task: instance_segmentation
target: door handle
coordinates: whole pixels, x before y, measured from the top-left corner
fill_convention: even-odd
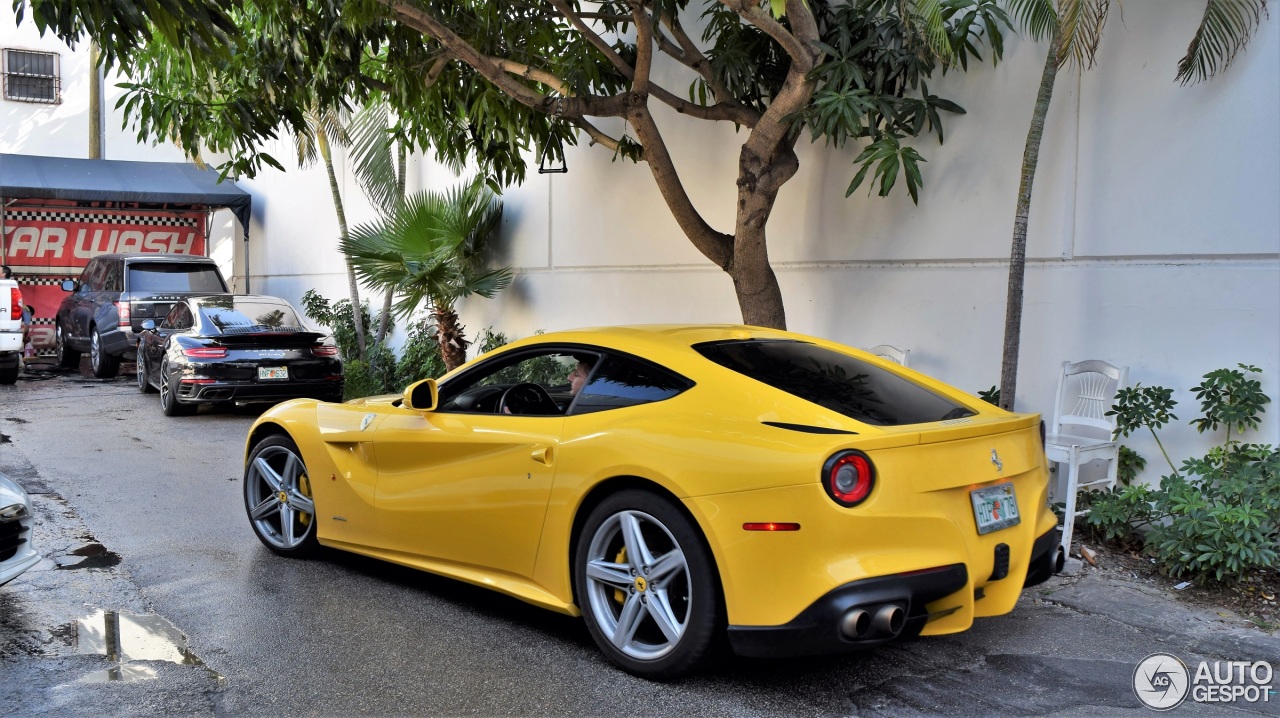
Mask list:
[[[553,451],[551,447],[542,447],[534,450],[531,454],[532,459],[550,467],[553,462]]]

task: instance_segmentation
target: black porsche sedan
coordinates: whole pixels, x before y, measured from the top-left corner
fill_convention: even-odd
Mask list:
[[[159,390],[162,410],[166,416],[192,415],[200,404],[224,402],[247,403],[259,402],[274,403],[287,399],[302,397],[341,402],[343,391],[343,370],[336,346],[327,335],[310,327],[287,301],[271,296],[225,294],[187,298],[175,304],[159,323],[149,319],[142,323],[137,360],[138,390],[147,393]]]

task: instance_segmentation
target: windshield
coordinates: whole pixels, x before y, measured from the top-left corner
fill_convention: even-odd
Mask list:
[[[845,354],[804,342],[788,340],[743,340],[700,344],[692,347],[711,361],[760,382],[867,424],[887,426],[932,422],[975,415],[974,411],[911,381],[878,366]]]
[[[310,331],[294,311],[292,307],[287,304],[235,297],[218,297],[200,300],[199,310],[205,321],[224,334],[256,332],[305,332]]]
[[[129,273],[129,291],[159,293],[168,292],[195,293],[218,293],[228,291],[216,269],[211,266],[198,264],[176,263],[174,264],[130,264],[128,269]]]

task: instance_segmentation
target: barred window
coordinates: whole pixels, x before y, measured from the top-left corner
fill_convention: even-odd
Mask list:
[[[60,89],[59,56],[55,53],[38,52],[12,49],[3,49],[3,91],[5,99],[18,101],[56,104],[60,103]]]

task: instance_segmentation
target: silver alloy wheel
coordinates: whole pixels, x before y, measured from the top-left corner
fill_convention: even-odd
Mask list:
[[[65,366],[66,362],[66,353],[65,342],[61,325],[55,324],[55,347],[56,357],[59,365]]]
[[[102,350],[100,344],[100,338],[97,331],[91,331],[90,358],[91,366],[96,375],[101,371],[102,365]]]
[[[167,365],[162,364],[160,380],[160,400],[162,409],[169,411],[171,402],[175,401],[168,379]]]
[[[692,602],[690,569],[683,551],[670,531],[652,515],[627,509],[614,514],[605,520],[592,536],[587,555],[586,590],[590,615],[606,638],[623,654],[636,660],[655,660],[673,651],[688,627]]]
[[[302,483],[306,476],[306,469],[300,457],[288,448],[281,446],[268,446],[258,453],[250,465],[246,475],[250,519],[260,537],[272,546],[286,550],[298,548],[307,540],[315,525],[314,516],[315,509],[313,501],[305,494]]]
[[[149,386],[145,368],[145,361],[141,355],[141,351],[139,351],[136,363],[136,371],[138,387],[141,391],[145,393],[149,391]]]

